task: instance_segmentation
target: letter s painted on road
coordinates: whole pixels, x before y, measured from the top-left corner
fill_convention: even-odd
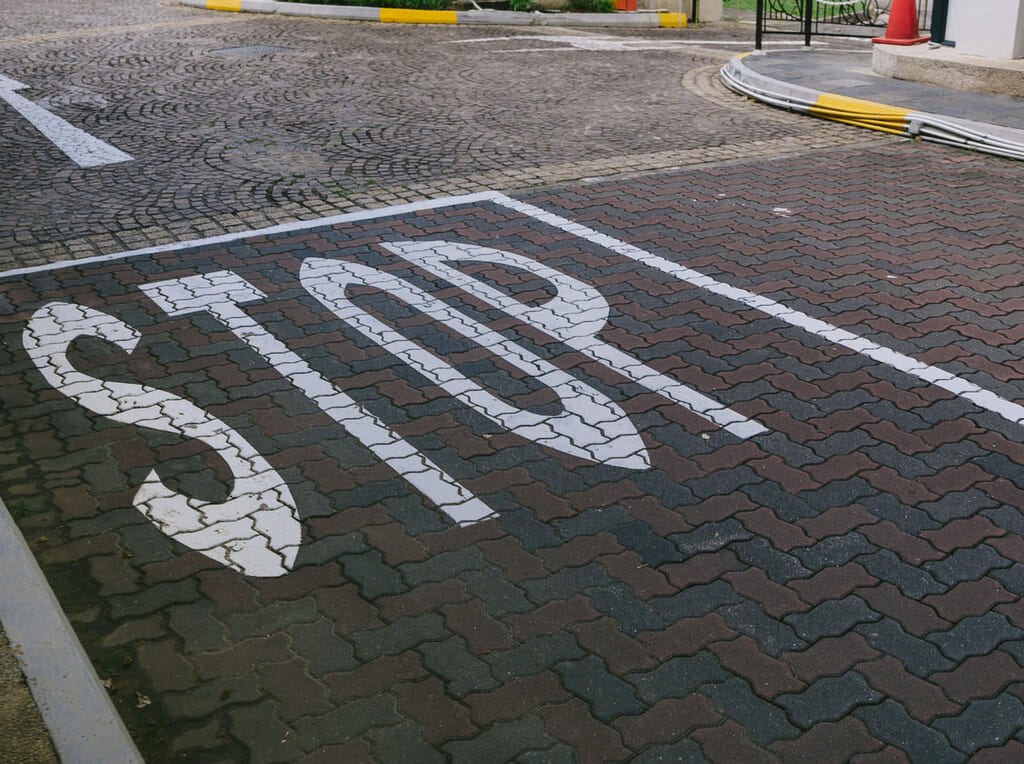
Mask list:
[[[292,568],[300,544],[301,530],[293,498],[283,479],[241,435],[218,419],[176,395],[144,385],[102,380],[76,370],[66,352],[77,337],[88,336],[108,341],[127,353],[134,352],[140,332],[112,315],[75,304],[54,301],[35,311],[23,333],[23,346],[47,382],[64,395],[93,412],[124,424],[131,424],[199,440],[220,454],[233,475],[233,486],[223,502],[209,502],[174,491],[163,483],[156,468],[147,475],[134,497],[134,505],[164,533],[184,545],[250,576],[269,577],[282,575]]]

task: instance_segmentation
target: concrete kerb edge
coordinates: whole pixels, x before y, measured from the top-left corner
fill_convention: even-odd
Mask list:
[[[495,10],[443,11],[419,11],[356,6],[318,5],[303,3],[283,2],[279,0],[178,0],[182,5],[210,10],[274,14],[358,21],[380,21],[413,23],[520,26],[673,28],[685,28],[688,22],[685,14],[654,12],[614,13],[530,13]]]
[[[771,55],[770,53],[756,52],[735,56],[723,68],[723,79],[731,79],[752,91],[743,94],[783,109],[791,102],[790,110],[840,122],[849,121],[828,116],[815,106],[829,99],[846,99],[855,104],[860,103],[865,107],[864,120],[859,126],[877,129],[881,128],[867,124],[876,112],[866,110],[876,108],[894,112],[905,111],[906,137],[911,138],[916,135],[914,122],[923,122],[935,126],[946,126],[953,132],[976,133],[982,145],[963,146],[985,151],[984,142],[995,145],[1010,144],[1013,155],[1018,158],[1024,147],[1024,130],[959,118],[897,106],[842,96],[784,82],[756,72],[744,64],[744,60],[751,55]],[[766,96],[760,99],[754,92],[762,93]],[[1002,153],[996,149],[989,153]],[[726,80],[726,85],[735,90]],[[786,51],[771,51],[777,53]]]
[[[0,498],[0,558],[3,562],[3,586],[0,590],[0,618],[12,646],[18,646],[19,662],[61,761],[67,764],[135,764],[143,761],[123,721],[116,710],[21,533],[4,503]]]

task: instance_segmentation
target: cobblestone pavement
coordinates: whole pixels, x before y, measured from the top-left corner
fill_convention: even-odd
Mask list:
[[[5,75],[33,88],[20,92],[135,159],[81,170],[10,112],[3,111],[5,268],[0,278],[0,494],[20,525],[148,761],[910,761],[1019,760],[1024,752],[1024,480],[1021,465],[1021,165],[864,133],[754,107],[717,87],[712,49],[488,54],[511,30],[373,26],[202,14],[167,5],[103,4],[112,23],[88,30],[88,5],[52,20],[16,6],[0,46]],[[293,49],[257,59],[210,52],[257,43]],[[254,233],[252,228],[328,214],[341,217]],[[57,261],[151,248],[67,265]],[[194,246],[174,241],[239,232]],[[365,185],[333,194],[330,182]]]

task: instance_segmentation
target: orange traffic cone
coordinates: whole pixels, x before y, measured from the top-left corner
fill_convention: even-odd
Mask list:
[[[917,10],[914,0],[893,0],[890,9],[890,14],[885,37],[873,38],[872,43],[896,45],[912,45],[930,41],[930,35],[920,35],[917,20]]]

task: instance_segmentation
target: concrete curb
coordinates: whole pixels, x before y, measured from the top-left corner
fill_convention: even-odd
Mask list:
[[[25,540],[6,507],[0,499],[0,558],[3,562],[3,585],[0,589],[0,618],[12,646],[17,646],[23,672],[61,760],[67,764],[136,764],[142,764],[143,760],[56,599]]]
[[[772,55],[764,52],[743,54],[735,57],[721,70],[722,82],[734,91],[769,105],[834,121],[912,138],[917,138],[1016,159],[1024,159],[1024,130],[984,123],[829,93],[791,84],[758,73],[743,62],[751,55]]]
[[[319,5],[268,0],[179,0],[183,5],[217,11],[244,12],[392,23],[448,24],[520,26],[661,28],[687,28],[687,14],[659,12],[599,13],[530,13],[493,10],[439,11],[329,5]]]

